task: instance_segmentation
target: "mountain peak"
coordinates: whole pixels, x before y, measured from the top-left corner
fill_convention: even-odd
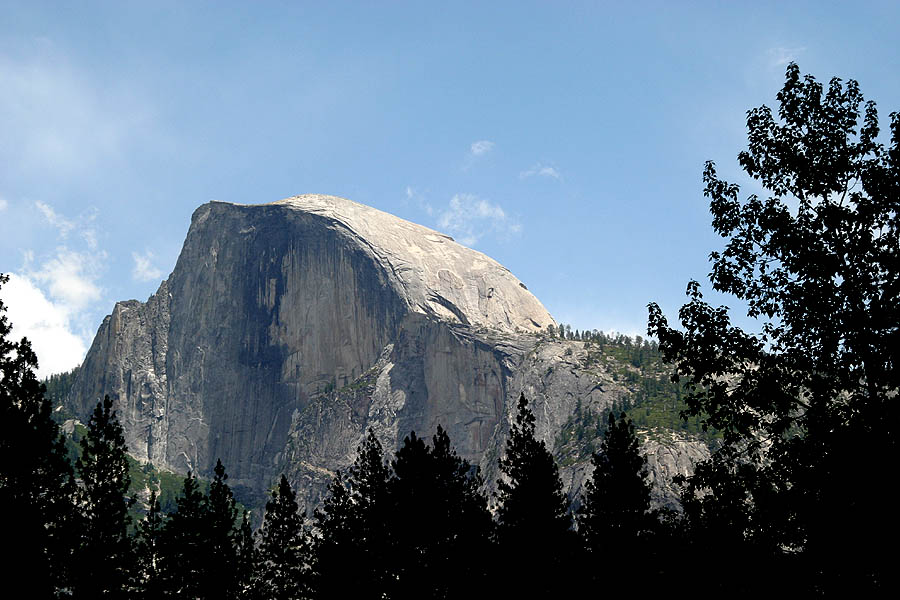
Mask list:
[[[304,194],[269,203],[254,205],[214,202],[197,209],[205,222],[205,211],[225,210],[229,206],[245,211],[289,210],[320,219],[323,225],[367,254],[382,267],[410,310],[453,322],[500,331],[540,332],[555,321],[543,305],[511,272],[492,258],[456,242],[450,236],[365,205],[341,197],[318,194]]]

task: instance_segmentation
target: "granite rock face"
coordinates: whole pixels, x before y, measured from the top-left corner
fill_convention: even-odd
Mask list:
[[[175,270],[147,302],[118,302],[99,330],[67,402],[83,421],[103,393],[114,398],[131,454],[162,468],[208,474],[221,457],[233,485],[265,491],[282,472],[288,473],[308,508],[318,504],[333,473],[350,465],[366,430],[372,427],[391,452],[411,430],[430,437],[439,423],[447,430],[460,455],[482,466],[489,480],[493,477],[520,392],[531,400],[539,434],[553,449],[560,431],[576,410],[606,411],[626,391],[599,367],[585,367],[585,349],[577,342],[549,342],[541,335],[554,320],[538,300],[505,268],[483,254],[457,244],[450,237],[365,206],[332,196],[306,195],[258,206],[213,202],[197,208]],[[647,446],[662,499],[669,474],[688,468],[703,451]],[[587,467],[583,460],[562,470],[571,492],[578,492]]]

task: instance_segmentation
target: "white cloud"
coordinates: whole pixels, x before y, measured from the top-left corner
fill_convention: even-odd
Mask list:
[[[8,208],[8,201],[0,195],[0,213]]]
[[[50,300],[29,278],[12,273],[8,282],[2,287],[3,300],[7,307],[7,315],[12,326],[12,339],[28,338],[39,360],[38,376],[42,378],[51,374],[69,370],[80,364],[87,350],[87,345],[84,338],[74,332],[71,309],[63,303]]]
[[[44,377],[57,372],[68,370],[80,364],[94,334],[92,316],[103,299],[103,292],[98,283],[101,274],[105,268],[106,252],[98,250],[96,232],[93,228],[94,213],[72,219],[61,214],[48,204],[36,201],[35,206],[54,229],[61,244],[48,254],[43,254],[36,260],[35,252],[29,249],[23,251],[24,264],[18,271],[10,274],[10,282],[3,287],[2,293],[16,337],[28,336],[39,359],[39,376]],[[68,244],[83,244],[85,248],[74,248]]]
[[[767,52],[772,67],[781,67],[793,62],[797,62],[797,56],[805,52],[807,47],[772,47]]]
[[[481,238],[488,234],[493,234],[504,236],[521,233],[521,224],[510,218],[501,206],[469,194],[457,194],[452,197],[447,208],[442,211],[438,220],[438,226],[458,239],[461,244],[469,246],[475,245]]]
[[[523,179],[534,176],[549,177],[559,180],[561,179],[561,174],[555,167],[542,165],[541,163],[537,163],[529,169],[524,171],[520,172],[519,177]]]
[[[25,253],[26,262],[22,274],[33,283],[42,285],[52,299],[73,312],[81,311],[102,298],[101,291],[96,282],[107,258],[105,252],[97,250],[96,233],[92,227],[83,224],[93,222],[93,215],[72,220],[60,215],[49,205],[39,201],[35,203],[50,225],[56,228],[62,240],[66,240],[71,232],[75,230],[88,246],[88,251],[83,252],[75,250],[64,244],[57,247],[54,255],[45,258],[37,269],[33,268],[34,254],[31,250]]]
[[[470,150],[472,155],[476,156],[480,156],[486,154],[492,150],[495,146],[494,142],[487,140],[480,140],[471,144]]]
[[[72,250],[65,246],[59,246],[54,257],[45,260],[37,271],[25,272],[29,279],[41,284],[48,290],[51,297],[72,311],[80,311],[101,299],[101,290],[96,284],[105,254],[101,253],[94,255]]]
[[[133,279],[143,282],[157,280],[161,279],[163,274],[162,270],[152,264],[155,255],[148,250],[142,255],[136,252],[132,252],[132,256],[134,260],[134,266],[132,272]]]

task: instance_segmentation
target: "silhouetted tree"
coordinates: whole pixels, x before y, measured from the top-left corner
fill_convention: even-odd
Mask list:
[[[835,592],[851,587],[855,595],[877,594],[896,583],[892,561],[881,549],[897,535],[897,512],[884,509],[883,478],[896,454],[897,392],[900,387],[896,366],[900,344],[900,226],[896,215],[900,196],[900,115],[892,112],[890,147],[878,143],[879,126],[874,102],[865,102],[856,82],[832,79],[827,89],[792,63],[780,94],[777,118],[766,105],[747,112],[749,147],[737,157],[744,171],[772,194],[764,199],[754,194],[741,201],[739,186],[720,180],[711,161],[703,173],[715,231],[728,241],[723,251],[711,253],[713,289],[735,296],[747,305],[749,316],[763,321],[760,334],[752,335],[732,325],[726,308],[707,305],[696,282],[688,284],[689,302],[678,312],[684,332],[670,328],[658,305],[650,304],[649,333],[658,337],[663,355],[689,384],[688,411],[724,434],[723,446],[691,478],[684,500],[689,520],[725,551],[740,548],[757,562],[801,557],[788,563],[794,580],[810,584],[806,592]]]
[[[206,597],[221,599],[234,598],[237,590],[237,532],[236,521],[238,512],[233,494],[226,482],[228,477],[221,460],[217,458],[217,463],[214,469],[214,476],[204,500],[205,546],[203,557],[206,563],[202,568],[204,581],[203,588]]]
[[[499,577],[510,582],[515,593],[534,594],[556,594],[566,592],[562,587],[566,582],[558,576],[572,560],[575,544],[568,507],[556,463],[544,443],[535,438],[535,419],[523,393],[518,402],[516,421],[512,424],[506,446],[506,454],[500,461],[501,477],[498,481],[497,532],[501,560]]]
[[[4,432],[0,439],[0,514],[7,516],[4,535],[14,546],[7,544],[7,555],[2,561],[2,578],[8,588],[13,589],[18,581],[22,582],[30,597],[47,598],[63,593],[68,586],[69,567],[76,534],[74,528],[74,479],[62,436],[57,425],[51,418],[51,402],[44,397],[44,386],[36,379],[37,359],[26,337],[15,343],[10,337],[12,327],[5,314],[6,308],[0,299],[0,420]],[[8,281],[8,277],[0,273],[0,287]],[[41,577],[24,579],[29,573],[40,573]]]
[[[619,576],[613,582],[605,582],[604,589],[610,591],[610,584],[623,593],[635,584],[635,578],[650,576],[651,572],[647,565],[648,554],[651,549],[648,539],[655,526],[650,511],[650,487],[646,459],[639,453],[639,443],[632,423],[623,412],[618,421],[610,411],[605,436],[598,451],[592,455],[593,473],[586,483],[581,506],[577,514],[578,532],[587,551],[588,573],[596,573],[597,566],[618,563],[617,569]],[[626,561],[616,561],[621,556],[627,557]]]
[[[258,573],[259,587],[262,596],[271,600],[290,600],[310,597],[311,575],[311,556],[310,541],[303,525],[304,516],[300,514],[295,494],[286,477],[282,475],[278,488],[272,492],[272,497],[266,505],[266,512],[260,534]]]
[[[378,597],[388,588],[391,559],[388,552],[390,547],[386,516],[388,508],[387,487],[390,470],[384,459],[382,446],[370,428],[346,479],[339,472],[330,485],[328,498],[323,502],[323,508],[315,513],[317,536],[315,542],[315,592],[318,597],[337,597],[342,596]]]
[[[445,430],[439,424],[432,440],[430,455],[435,475],[435,506],[431,511],[433,550],[434,564],[438,565],[438,577],[446,582],[443,597],[456,598],[464,596],[470,583],[477,585],[486,577],[490,568],[491,542],[493,523],[484,491],[484,481],[479,470],[457,455]]]
[[[203,598],[204,568],[205,564],[207,516],[204,504],[204,497],[197,480],[190,471],[183,483],[182,493],[176,500],[177,510],[168,517],[163,531],[160,566],[163,586],[167,597],[190,598]]]
[[[623,548],[622,543],[636,548],[634,541],[647,534],[651,528],[650,515],[650,487],[646,460],[640,453],[638,440],[632,423],[624,412],[617,421],[614,412],[610,412],[605,436],[598,451],[592,455],[593,473],[586,483],[582,503],[577,516],[579,531],[586,546],[592,553],[603,554],[605,546],[611,549]]]
[[[488,548],[492,523],[486,499],[481,490],[481,476],[456,454],[445,431],[439,425],[431,448],[413,433],[406,437],[392,464],[392,475],[388,486],[390,501],[389,528],[394,566],[395,585],[389,596],[399,598],[427,597],[432,598],[458,598],[473,588],[484,589],[485,571],[489,563]]]
[[[75,598],[123,598],[127,596],[130,576],[133,570],[134,556],[129,530],[132,521],[128,511],[136,500],[129,497],[130,475],[123,429],[114,412],[112,400],[107,394],[102,402],[98,402],[88,423],[86,435],[81,439],[81,456],[75,464],[81,483],[79,497],[81,532],[73,590]]]
[[[162,537],[164,522],[157,494],[154,489],[151,494],[147,513],[137,526],[134,543],[135,547],[135,571],[132,583],[132,597],[150,599],[157,598],[163,595],[163,590],[160,572],[160,562]]]
[[[237,597],[242,600],[255,600],[260,597],[258,582],[259,555],[255,543],[255,538],[250,523],[250,515],[248,511],[244,511],[236,540],[236,561],[235,574]]]
[[[353,520],[351,516],[352,503],[349,489],[342,473],[338,470],[330,484],[321,509],[317,509],[314,513],[316,535],[313,539],[314,559],[313,585],[318,596],[323,598],[334,597],[340,592],[341,555],[343,551],[355,545],[354,534],[352,530]]]

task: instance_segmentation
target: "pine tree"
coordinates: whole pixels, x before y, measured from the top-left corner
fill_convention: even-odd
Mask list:
[[[12,589],[17,581],[29,573],[42,573],[41,577],[28,579],[27,588],[31,597],[47,598],[62,594],[68,586],[73,542],[76,538],[74,505],[75,486],[73,473],[59,428],[51,418],[51,402],[44,397],[44,388],[35,375],[38,360],[26,338],[14,343],[10,338],[12,327],[5,314],[5,305],[0,300],[0,421],[4,430],[0,440],[0,514],[8,516],[5,535],[16,544],[0,564],[2,580]],[[8,277],[0,273],[0,287],[8,281]]]
[[[266,512],[260,534],[258,580],[263,597],[273,600],[291,600],[310,597],[311,574],[311,555],[310,542],[303,525],[304,517],[299,512],[295,494],[286,477],[282,475],[278,488],[272,492],[272,498],[267,502]]]
[[[207,525],[203,494],[200,490],[197,480],[190,471],[183,483],[182,494],[176,500],[177,509],[166,521],[162,537],[162,548],[160,564],[160,572],[166,597],[191,598],[203,597],[204,554],[206,550],[206,534]]]
[[[633,542],[648,534],[652,524],[650,517],[650,488],[646,459],[639,453],[639,443],[632,423],[624,412],[617,421],[613,412],[609,412],[605,439],[601,443],[599,451],[592,456],[593,474],[586,484],[582,504],[577,517],[579,532],[587,548],[594,554],[604,554],[604,547],[611,549],[621,548],[623,544],[633,547]]]
[[[130,483],[129,467],[123,429],[113,410],[112,401],[108,395],[95,408],[87,427],[87,433],[81,441],[82,455],[75,464],[82,484],[80,489],[81,533],[77,559],[77,572],[75,576],[74,597],[88,599],[126,597],[134,560],[133,550],[129,533],[131,522],[129,511],[135,500],[127,496]]]
[[[535,439],[535,419],[523,394],[519,400],[516,421],[511,427],[506,446],[506,456],[500,460],[501,477],[498,482],[497,538],[504,561],[502,577],[512,577],[518,593],[556,594],[561,592],[559,573],[571,559],[575,547],[567,499],[563,491],[557,465],[544,443]]]
[[[259,560],[254,535],[250,523],[250,516],[249,511],[244,511],[240,527],[238,531],[236,542],[236,566],[235,570],[236,590],[237,598],[241,600],[255,600],[262,595],[257,593],[258,569]]]
[[[439,424],[433,437],[430,453],[436,480],[436,505],[434,523],[439,526],[434,528],[436,564],[444,563],[440,577],[448,582],[445,597],[457,598],[463,595],[468,583],[476,584],[486,577],[491,549],[490,544],[493,531],[493,523],[484,489],[484,481],[478,468],[474,468],[457,454],[445,430]]]
[[[648,540],[654,524],[650,511],[650,488],[646,460],[639,452],[639,443],[632,423],[623,412],[618,421],[610,411],[606,433],[598,452],[592,455],[593,472],[586,484],[582,504],[577,514],[578,532],[587,551],[587,573],[595,572],[596,565],[605,565],[615,561],[618,556],[628,557],[619,567],[622,577],[616,581],[626,587],[620,590],[625,591],[642,573],[645,578],[652,574],[645,564],[650,547]],[[610,582],[604,582],[608,590]]]
[[[469,463],[456,454],[445,431],[439,425],[430,448],[413,433],[406,437],[392,464],[393,475],[389,481],[390,510],[389,523],[393,555],[397,558],[395,572],[397,586],[391,596],[402,598],[410,597],[457,598],[473,587],[483,588],[492,522],[482,490],[482,480],[477,471],[473,472]],[[423,524],[427,524],[427,530],[423,532]]]
[[[386,524],[386,516],[388,508],[387,486],[390,470],[384,459],[382,446],[370,428],[346,479],[337,475],[330,488],[330,496],[325,502],[322,510],[316,513],[318,535],[315,545],[316,567],[316,592],[319,597],[336,597],[342,595],[372,597],[388,589],[390,564],[389,549],[389,534]],[[349,563],[357,567],[351,578],[347,578],[346,567]]]
[[[160,574],[161,539],[164,526],[164,521],[157,493],[153,489],[149,502],[149,509],[143,520],[138,524],[135,536],[135,571],[132,581],[132,596],[148,600],[160,597],[163,592],[162,582]]]
[[[203,504],[205,528],[205,551],[203,556],[205,563],[201,568],[204,582],[203,587],[204,594],[210,598],[226,599],[235,597],[237,587],[236,574],[237,550],[236,545],[238,532],[235,526],[238,512],[233,494],[226,482],[228,478],[224,467],[219,459],[214,470],[214,476]]]
[[[431,571],[430,557],[432,526],[430,509],[435,507],[435,487],[432,478],[433,473],[428,448],[422,439],[412,431],[404,440],[392,463],[392,473],[388,483],[387,529],[390,533],[391,553],[396,557],[389,580],[391,587],[386,590],[388,597],[395,598],[413,597],[416,589],[423,595],[432,596],[429,584],[434,575]],[[422,526],[426,522],[429,526],[428,535],[423,535]]]
[[[337,471],[330,484],[321,509],[316,509],[314,513],[316,535],[313,539],[314,568],[313,573],[313,587],[318,597],[325,598],[338,597],[342,588],[342,555],[349,552],[356,544],[352,513],[353,507],[349,487],[341,471]]]
[[[202,493],[197,479],[190,471],[184,481],[182,494],[176,501],[176,509],[166,521],[161,538],[160,574],[165,595],[176,597],[227,599],[238,597],[245,593],[246,573],[242,570],[246,565],[246,557],[241,556],[244,535],[237,524],[238,509],[233,494],[226,482],[227,475],[220,459],[214,470],[214,476],[206,494]]]

